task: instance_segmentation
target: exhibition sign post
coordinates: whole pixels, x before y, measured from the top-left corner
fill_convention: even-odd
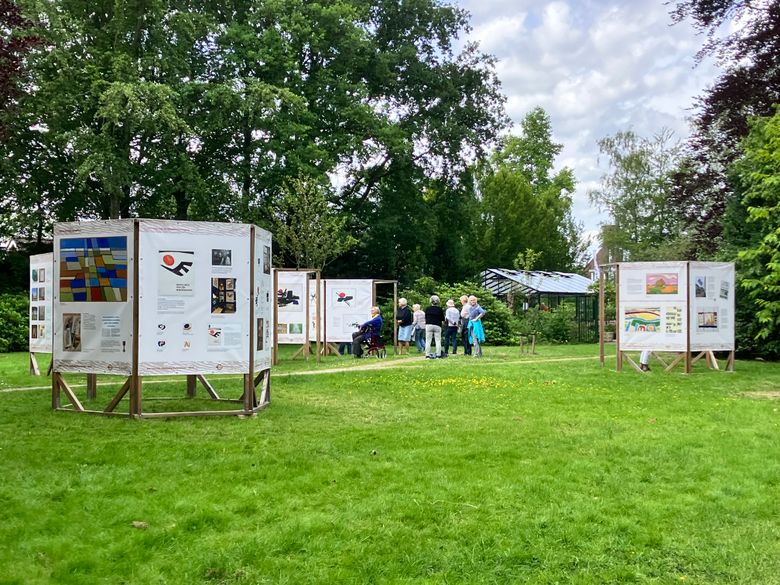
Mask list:
[[[616,325],[617,371],[621,371],[624,360],[638,371],[642,370],[625,351],[651,351],[668,371],[684,360],[686,373],[690,372],[693,364],[704,356],[710,368],[720,369],[714,351],[728,351],[726,370],[734,370],[735,332],[735,272],[733,263],[699,262],[637,262],[616,264]],[[678,354],[669,364],[656,352],[670,352]],[[603,297],[603,285],[599,289]],[[603,345],[603,324],[601,329]]]
[[[310,354],[310,341],[316,342],[316,360],[320,361],[321,304],[320,297],[322,288],[320,269],[274,269],[274,290],[276,291],[274,309],[274,323],[273,364],[278,363],[278,344],[294,344],[300,346],[291,358],[293,359],[302,354],[307,361]]]
[[[37,354],[44,353],[52,354],[52,315],[53,270],[53,253],[47,253],[30,256],[29,262],[29,326],[28,330],[29,350],[29,370],[31,375],[41,375],[37,360]],[[50,362],[48,373],[51,373],[53,362]]]
[[[273,314],[271,263],[271,233],[252,225],[223,223],[136,219],[56,224],[54,235],[54,314],[52,404],[55,409],[112,414],[124,397],[129,394],[129,416],[143,417],[255,413],[270,402],[271,335]],[[193,396],[199,381],[213,401],[241,403],[242,409],[175,412],[144,412],[143,377],[177,375],[187,376],[187,396]],[[102,411],[86,410],[63,376],[68,373],[109,374],[128,376],[120,390]],[[239,400],[223,400],[205,378],[209,374],[243,374],[243,394]],[[63,408],[60,394],[65,393],[71,405]]]

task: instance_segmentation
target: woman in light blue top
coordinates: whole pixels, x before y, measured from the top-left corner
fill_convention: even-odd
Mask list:
[[[485,341],[484,329],[482,322],[482,318],[486,312],[477,302],[477,297],[472,294],[469,298],[469,328],[472,345],[472,356],[480,358],[482,357],[481,343]]]

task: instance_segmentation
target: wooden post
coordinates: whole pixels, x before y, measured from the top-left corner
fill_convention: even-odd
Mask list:
[[[308,362],[310,351],[310,320],[310,280],[308,271],[306,275],[305,298],[305,315],[304,340],[303,351],[304,359]]]
[[[398,341],[398,324],[396,321],[393,313],[393,322],[394,323],[393,332],[394,337],[393,340],[393,344],[395,355],[399,354]],[[396,280],[393,284],[393,312],[395,313],[398,303],[398,286]]]
[[[56,410],[61,407],[61,397],[59,381],[60,377],[60,372],[53,372],[51,380],[52,382],[52,408]]]
[[[273,290],[272,292],[274,300],[273,307],[273,336],[272,359],[272,365],[278,365],[278,270],[273,270]]]
[[[255,348],[257,331],[257,325],[255,321],[255,269],[256,261],[255,238],[255,225],[250,226],[250,263],[249,278],[250,286],[249,309],[250,332],[249,339],[248,373],[244,377],[244,411],[250,415],[254,407],[255,400],[254,369]]]
[[[31,375],[40,376],[40,372],[35,353],[30,351],[29,356],[29,374]]]
[[[97,398],[97,374],[87,374],[86,384],[87,382],[86,390],[86,394],[87,400],[93,400]]]
[[[691,339],[691,306],[690,290],[691,286],[690,275],[690,262],[686,262],[686,325],[686,344],[684,374],[690,374],[692,370]]]
[[[599,348],[600,364],[602,368],[605,367],[605,342],[604,338],[605,330],[605,279],[604,270],[603,266],[600,270],[599,281]]]
[[[321,330],[322,326],[321,319],[321,309],[320,305],[322,300],[321,295],[321,274],[320,270],[317,270],[315,278],[315,284],[316,288],[315,293],[315,324],[316,330],[315,334],[316,344],[316,357],[318,364],[321,360]]]
[[[196,396],[196,384],[197,380],[195,375],[187,375],[186,379],[187,381],[187,396],[192,398]]]
[[[140,222],[134,219],[133,266],[133,277],[132,288],[133,294],[132,369],[130,391],[130,416],[135,416],[140,417],[142,414],[142,382],[139,373],[139,358],[140,342],[139,338],[140,324],[139,312],[140,308],[139,297],[140,293],[139,278],[139,272]]]

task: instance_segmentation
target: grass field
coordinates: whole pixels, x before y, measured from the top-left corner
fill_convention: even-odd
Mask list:
[[[365,369],[378,361],[329,358],[322,364],[284,361],[273,373],[271,406],[255,417],[184,418],[142,421],[51,412],[47,378],[26,375],[27,354],[0,354],[0,584],[23,584],[496,583],[780,584],[780,399],[780,364],[738,361],[736,373],[708,371],[700,361],[693,374],[614,372],[614,358],[601,370],[595,346],[542,346],[537,356],[520,356],[514,348],[487,348],[483,361],[459,357],[435,361],[388,358],[380,369]],[[183,396],[182,380],[145,386],[148,395]],[[227,393],[239,391],[239,379],[211,380]],[[101,386],[96,407],[103,407],[115,391]]]

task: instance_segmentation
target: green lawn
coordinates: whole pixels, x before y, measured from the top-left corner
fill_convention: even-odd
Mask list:
[[[388,358],[381,369],[366,369],[379,361],[332,357],[322,363],[285,360],[274,372],[271,406],[256,417],[183,418],[142,421],[51,412],[48,390],[6,391],[13,388],[46,386],[49,380],[26,375],[27,354],[0,355],[0,583],[112,584],[405,583],[635,583],[780,584],[780,399],[780,364],[738,361],[736,373],[708,371],[700,361],[691,375],[654,371],[647,375],[614,372],[614,356],[600,369],[595,346],[542,346],[536,356],[520,356],[516,348],[487,348],[484,360]],[[182,380],[145,386],[145,397],[182,396]],[[211,380],[227,393],[239,391],[239,378]],[[101,386],[96,407],[103,407],[115,390]],[[350,371],[302,375],[307,370],[344,367]],[[201,397],[182,403],[210,403]]]

